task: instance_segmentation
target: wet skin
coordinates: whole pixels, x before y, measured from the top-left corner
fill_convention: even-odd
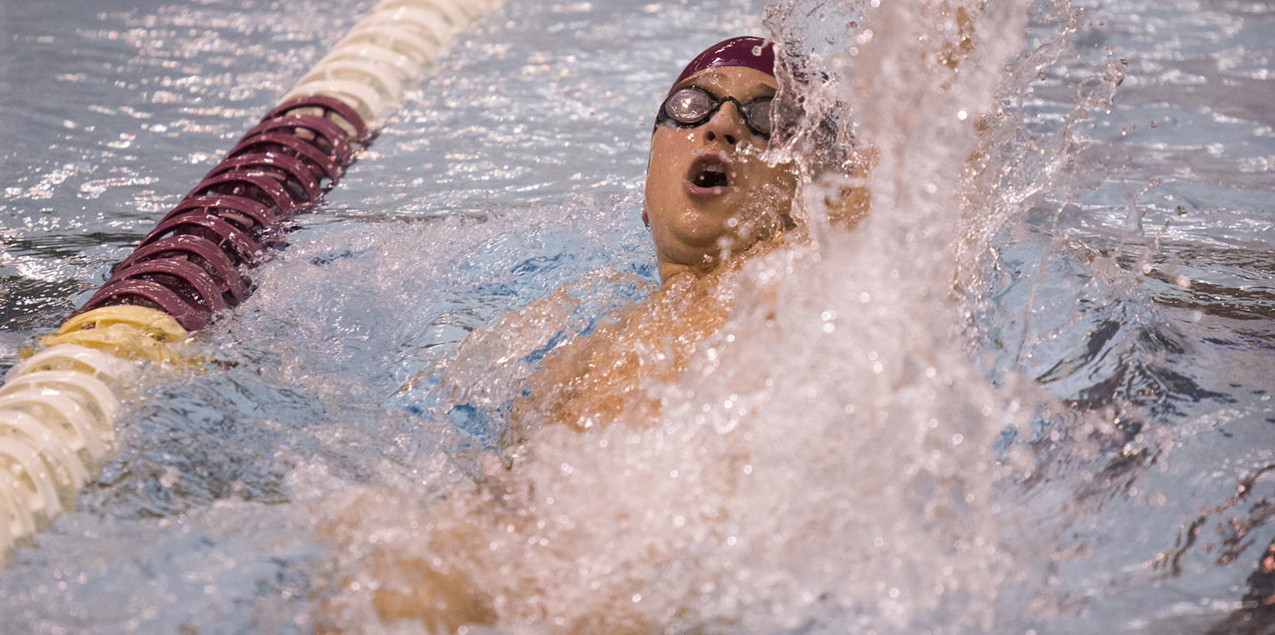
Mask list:
[[[659,409],[646,389],[657,383],[676,383],[699,348],[699,342],[722,326],[733,303],[733,289],[720,283],[746,259],[782,243],[785,228],[793,226],[790,214],[797,182],[789,164],[771,165],[762,155],[769,141],[749,128],[735,103],[727,101],[704,124],[683,128],[669,123],[658,126],[653,134],[643,214],[649,222],[663,285],[644,301],[603,321],[592,334],[561,345],[546,357],[540,370],[529,379],[525,396],[515,399],[511,413],[515,440],[525,429],[547,421],[582,428],[621,420],[653,420]],[[719,67],[701,71],[676,84],[669,93],[688,86],[704,88],[718,98],[731,97],[746,104],[760,97],[772,97],[778,88],[774,76],[746,67]],[[551,297],[512,314],[494,328],[507,332],[518,331],[520,323],[542,320],[543,304],[560,301]],[[466,356],[501,358],[507,354],[485,351]]]
[[[658,418],[659,403],[650,396],[650,386],[677,382],[704,339],[723,325],[733,303],[733,285],[721,285],[722,277],[731,275],[742,261],[779,243],[785,228],[791,226],[790,212],[797,183],[790,165],[770,163],[761,155],[768,147],[768,139],[751,131],[735,103],[727,101],[704,123],[690,128],[664,123],[654,131],[643,210],[652,234],[663,285],[642,303],[602,323],[591,335],[562,345],[547,356],[541,370],[528,380],[527,396],[515,400],[512,414],[515,431],[533,422],[553,422],[583,428],[619,421],[650,421]],[[744,104],[776,93],[775,77],[748,67],[719,67],[703,70],[676,84],[669,93],[690,86],[706,89],[718,98],[731,97]]]
[[[662,280],[666,282],[684,272],[703,273],[715,268],[723,256],[729,257],[781,232],[787,223],[796,180],[789,165],[772,165],[760,155],[768,146],[767,139],[750,131],[735,102],[724,102],[707,122],[692,128],[680,127],[667,122],[657,127],[653,137],[645,191],[644,215],[649,221]],[[757,98],[773,96],[778,88],[775,77],[748,67],[718,67],[696,73],[673,87],[673,91],[689,86],[703,87],[718,98],[730,96],[745,104]]]

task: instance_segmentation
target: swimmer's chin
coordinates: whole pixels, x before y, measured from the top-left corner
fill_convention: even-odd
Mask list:
[[[736,236],[729,234],[719,234],[711,246],[707,246],[703,249],[681,253],[679,258],[661,258],[660,270],[662,286],[666,286],[673,280],[683,278],[687,276],[697,278],[711,275],[724,269],[730,269],[751,254],[756,253],[758,245],[765,243],[778,243],[783,234],[770,235],[765,238]]]
[[[658,255],[662,283],[667,283],[671,278],[685,273],[700,275],[707,273],[716,268],[722,251],[719,246],[723,238],[722,231],[710,232],[680,232],[676,247],[664,249]]]

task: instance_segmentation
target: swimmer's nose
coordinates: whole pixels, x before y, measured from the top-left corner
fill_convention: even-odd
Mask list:
[[[742,113],[734,102],[728,101],[722,105],[705,126],[706,138],[711,142],[720,139],[725,143],[733,147],[746,138],[749,132],[744,122]]]

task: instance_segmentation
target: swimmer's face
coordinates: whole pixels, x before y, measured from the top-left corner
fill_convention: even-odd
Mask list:
[[[750,128],[735,102],[726,100],[706,122],[693,127],[680,127],[669,121],[658,126],[654,134],[645,192],[645,209],[652,232],[663,280],[683,271],[708,271],[724,256],[740,252],[782,230],[787,221],[796,182],[788,165],[771,166],[760,154],[769,147],[767,138]],[[774,77],[749,67],[716,67],[692,75],[675,86],[674,91],[691,86],[704,89],[720,100],[729,97],[746,106],[758,98],[773,96],[778,88]]]

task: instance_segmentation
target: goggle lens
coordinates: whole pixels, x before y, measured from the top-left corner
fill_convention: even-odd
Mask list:
[[[726,101],[734,102],[743,116],[745,125],[757,135],[768,139],[772,130],[772,97],[761,97],[744,104],[731,97],[719,98],[702,88],[692,86],[677,90],[667,98],[662,107],[657,123],[670,120],[680,127],[694,127],[707,122]]]

